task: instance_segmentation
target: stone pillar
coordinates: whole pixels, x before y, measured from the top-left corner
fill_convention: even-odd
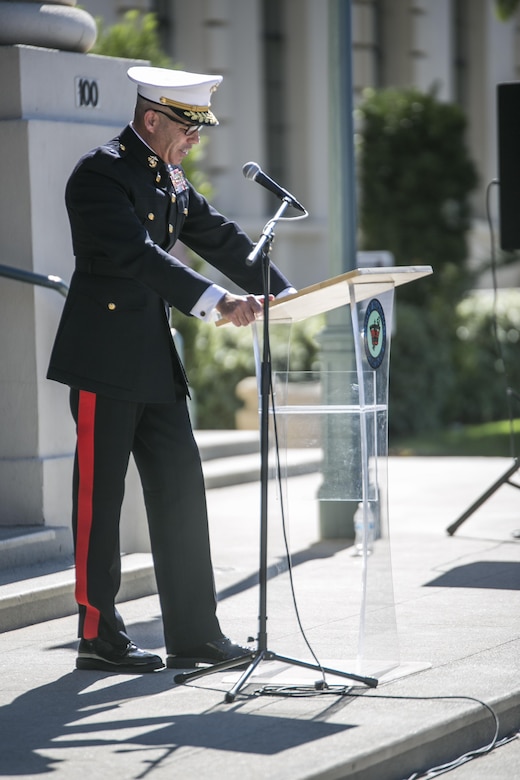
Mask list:
[[[68,283],[73,270],[73,255],[64,198],[65,183],[80,155],[117,134],[132,116],[136,90],[125,74],[132,61],[80,53],[95,41],[95,24],[88,14],[72,7],[75,2],[49,4],[0,2],[0,105],[0,144],[3,151],[2,174],[0,181],[0,263],[37,273],[58,275]],[[71,479],[75,433],[68,409],[68,388],[46,379],[48,361],[64,299],[56,291],[0,278],[0,414],[2,433],[0,440],[0,526],[69,526],[71,509]],[[129,485],[130,514],[142,516],[142,508]],[[140,546],[132,541],[125,546],[127,551]],[[15,22],[24,21],[16,34]],[[46,16],[52,8],[52,25]]]
[[[329,191],[329,264],[331,277],[353,270],[356,266],[357,225],[353,136],[352,63],[351,43],[352,32],[350,3],[346,3],[341,0],[329,0]],[[320,360],[323,376],[333,377],[335,372],[355,369],[352,334],[349,311],[344,306],[327,314],[327,327],[320,336]],[[320,500],[326,493],[329,477],[326,458],[323,473],[323,483],[318,496],[320,502],[320,538],[354,538],[353,522],[354,502]]]

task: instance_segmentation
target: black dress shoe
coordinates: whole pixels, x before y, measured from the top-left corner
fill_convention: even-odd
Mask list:
[[[100,638],[96,638],[92,640],[81,639],[79,644],[76,668],[82,670],[97,670],[121,673],[130,673],[137,674],[154,671],[164,667],[164,663],[159,656],[140,649],[130,640],[126,645],[116,646]]]
[[[232,642],[228,637],[223,638],[208,642],[202,645],[174,654],[167,655],[166,662],[167,668],[192,668],[200,664],[214,664],[242,657],[243,656],[250,655],[254,652],[251,648],[244,647]],[[248,662],[241,665],[232,666],[234,670],[246,667]]]

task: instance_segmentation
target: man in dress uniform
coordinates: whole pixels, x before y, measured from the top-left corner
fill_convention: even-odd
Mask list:
[[[238,226],[219,213],[186,180],[181,165],[204,127],[219,124],[210,107],[210,99],[223,77],[149,67],[131,67],[127,76],[138,85],[134,120],[116,138],[86,154],[75,167],[66,187],[66,203],[72,232],[75,266],[50,361],[47,377],[70,386],[70,403],[78,434],[73,479],[73,523],[80,644],[75,667],[131,673],[149,672],[165,666],[161,658],[134,645],[114,604],[120,584],[119,520],[129,457],[133,454],[142,483],[163,622],[167,668],[181,668],[238,658],[249,651],[224,636],[216,615],[216,598],[210,552],[203,473],[187,410],[188,384],[170,333],[169,307],[210,322],[217,312],[237,326],[247,326],[261,310],[262,263],[246,264],[253,243]],[[178,238],[249,294],[235,296],[185,265],[169,253]],[[272,265],[270,294],[277,296],[293,291],[287,279]]]

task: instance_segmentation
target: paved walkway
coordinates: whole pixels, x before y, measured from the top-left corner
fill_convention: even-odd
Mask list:
[[[265,661],[231,704],[224,700],[240,673],[230,671],[207,675],[185,685],[175,685],[172,671],[134,677],[74,671],[76,617],[48,621],[0,634],[3,682],[0,692],[0,777],[33,778],[139,778],[312,780],[317,779],[402,780],[492,741],[498,716],[500,738],[520,729],[520,543],[511,536],[520,526],[520,493],[506,484],[450,537],[445,529],[511,465],[508,459],[466,458],[391,458],[388,466],[395,633],[386,542],[379,540],[368,564],[369,602],[362,643],[370,675],[375,668],[380,679],[377,688],[355,685],[343,678],[327,676],[328,690],[311,690],[318,673]],[[307,475],[290,479],[289,534],[296,599],[307,638],[321,664],[358,672],[359,627],[358,592],[363,563],[344,542],[320,542],[313,502],[318,477]],[[255,483],[208,491],[220,619],[225,632],[242,643],[258,632],[259,486]],[[268,599],[268,648],[277,653],[313,661],[297,625],[283,554],[283,541],[278,528],[270,528]],[[520,738],[449,773],[455,780],[520,777]],[[154,595],[120,605],[134,640],[148,649],[163,652],[158,602]],[[282,695],[281,685],[299,686],[299,695]],[[385,590],[371,588],[384,581]]]

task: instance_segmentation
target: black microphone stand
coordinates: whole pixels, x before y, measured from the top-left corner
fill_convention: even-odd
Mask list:
[[[260,447],[261,465],[260,469],[261,497],[259,584],[259,625],[256,650],[231,660],[175,675],[174,682],[181,684],[200,677],[249,663],[237,682],[225,696],[225,701],[230,704],[262,661],[279,661],[287,664],[314,670],[321,674],[327,673],[346,678],[370,687],[377,687],[378,679],[329,668],[316,664],[280,655],[268,649],[267,642],[267,568],[268,546],[268,488],[269,478],[268,467],[269,445],[269,406],[272,384],[269,327],[270,265],[269,254],[274,234],[274,227],[292,201],[288,197],[283,199],[275,215],[265,226],[260,239],[246,261],[251,265],[257,257],[261,257],[264,293],[263,308],[263,343],[260,385]]]

